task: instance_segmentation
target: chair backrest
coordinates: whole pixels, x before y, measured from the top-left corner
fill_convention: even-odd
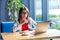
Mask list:
[[[1,25],[2,28],[1,29],[2,32],[12,32],[12,29],[14,22],[2,22]]]

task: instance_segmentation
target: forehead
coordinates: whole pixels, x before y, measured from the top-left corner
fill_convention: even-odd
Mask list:
[[[29,12],[27,10],[23,10],[22,12]]]

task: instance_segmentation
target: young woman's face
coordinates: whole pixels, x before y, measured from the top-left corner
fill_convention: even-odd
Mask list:
[[[26,19],[28,15],[28,12],[25,10],[23,10],[21,14],[22,19]]]

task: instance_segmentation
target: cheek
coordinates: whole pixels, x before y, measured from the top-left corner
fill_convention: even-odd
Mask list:
[[[19,15],[22,17],[24,17],[24,15]]]
[[[25,17],[27,17],[27,14],[25,14]]]

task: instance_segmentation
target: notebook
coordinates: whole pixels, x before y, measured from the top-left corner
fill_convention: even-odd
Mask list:
[[[48,22],[50,21],[44,21],[46,22],[41,22],[37,23],[35,31],[35,33],[41,33],[46,32],[48,28],[50,23]]]

